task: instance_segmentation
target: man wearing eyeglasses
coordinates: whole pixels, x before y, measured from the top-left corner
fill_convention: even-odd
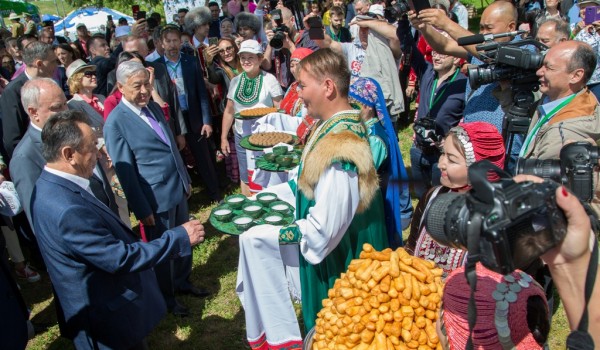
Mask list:
[[[155,62],[164,64],[171,79],[176,89],[178,103],[183,115],[187,127],[186,142],[190,148],[196,164],[198,173],[202,178],[211,199],[217,201],[221,200],[223,196],[220,192],[218,178],[209,147],[209,139],[213,133],[212,120],[209,103],[209,98],[200,64],[198,59],[180,52],[181,44],[181,33],[176,26],[168,25],[163,28],[161,36],[165,55]]]

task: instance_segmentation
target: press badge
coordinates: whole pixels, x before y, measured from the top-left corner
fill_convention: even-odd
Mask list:
[[[186,93],[183,78],[174,78],[173,81],[175,85],[177,93],[179,103],[182,110],[188,110],[188,106]]]

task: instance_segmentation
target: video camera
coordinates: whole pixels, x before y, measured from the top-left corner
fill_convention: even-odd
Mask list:
[[[290,32],[290,28],[283,24],[283,20],[282,13],[280,9],[276,9],[271,12],[271,17],[276,22],[277,27],[273,28],[274,35],[272,39],[270,40],[269,44],[273,49],[278,50],[282,48],[286,33],[289,34]]]
[[[452,192],[438,195],[431,204],[426,217],[427,229],[434,240],[444,245],[468,250],[470,259],[475,259],[491,270],[504,274],[512,272],[515,268],[524,269],[544,253],[561,242],[566,235],[567,225],[563,211],[556,204],[555,192],[559,185],[551,181],[541,183],[525,182],[517,183],[505,172],[485,159],[469,167],[468,173],[471,190],[463,194]],[[493,183],[488,180],[488,172],[494,173],[501,177],[498,182]]]
[[[468,74],[471,87],[475,89],[483,85],[502,80],[508,80],[520,82],[532,82],[536,91],[539,87],[538,78],[535,73],[542,65],[545,54],[546,46],[534,40],[524,40],[516,42],[501,43],[493,41],[493,39],[517,35],[524,31],[517,31],[493,35],[484,35],[480,34],[462,38],[458,40],[459,45],[471,45],[476,43],[485,41],[484,43],[476,46],[480,59],[487,63],[481,66],[469,68]],[[539,49],[540,53],[533,52],[527,48],[522,46],[533,45]]]
[[[520,158],[517,164],[516,173],[534,175],[548,180],[552,180],[563,184],[571,190],[581,201],[589,202],[594,198],[593,177],[594,169],[597,165],[600,158],[598,147],[586,142],[581,141],[565,145],[561,150],[559,159],[539,160],[541,159],[526,159]]]

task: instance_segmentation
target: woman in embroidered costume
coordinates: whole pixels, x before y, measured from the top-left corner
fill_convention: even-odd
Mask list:
[[[443,147],[438,165],[441,171],[441,186],[433,187],[420,200],[412,220],[411,229],[405,248],[414,255],[424,259],[434,261],[447,274],[464,264],[466,256],[466,251],[441,245],[434,241],[427,231],[425,220],[430,203],[438,194],[451,191],[458,192],[466,192],[469,188],[467,175],[468,167],[477,161],[487,159],[499,167],[503,169],[505,152],[504,143],[502,137],[493,125],[483,122],[474,122],[470,123],[462,123],[450,130],[443,143]]]
[[[254,153],[246,150],[239,145],[241,138],[251,134],[251,127],[254,121],[236,120],[234,124],[234,114],[238,113],[243,110],[260,107],[274,107],[279,108],[279,103],[282,98],[283,92],[278,82],[274,76],[261,70],[259,65],[262,61],[262,48],[256,40],[245,40],[238,51],[243,72],[231,80],[227,97],[228,101],[224,111],[221,134],[221,149],[225,156],[229,155],[231,149],[227,138],[230,128],[234,125],[235,145],[235,149],[237,153],[242,191],[246,195],[250,195],[251,178],[254,167]],[[258,186],[252,186],[254,190],[261,190]]]
[[[231,80],[242,72],[241,65],[238,54],[238,48],[233,38],[225,37],[219,40],[218,45],[209,47],[205,52],[209,82],[218,86],[221,102],[220,110],[224,110],[227,102],[226,96],[228,92]],[[230,155],[225,160],[227,175],[232,182],[237,183],[240,178],[237,155],[235,148],[234,137],[233,133],[228,133],[228,139],[230,146]],[[224,157],[219,150],[216,158]]]
[[[300,349],[302,345],[301,333],[290,296],[301,297],[304,323],[306,330],[314,326],[317,312],[322,308],[322,300],[327,297],[327,291],[352,260],[358,257],[364,243],[371,243],[378,251],[388,246],[385,228],[383,201],[379,187],[379,182],[368,141],[368,133],[357,111],[353,110],[348,101],[349,71],[343,58],[329,49],[321,49],[305,58],[300,64],[299,77],[300,97],[305,101],[308,114],[319,120],[305,147],[299,167],[297,179],[267,189],[295,207],[295,222],[286,226],[261,225],[253,227],[240,236],[240,255],[236,290],[244,308],[248,341],[253,349]],[[299,276],[301,293],[298,292],[294,277]]]
[[[395,248],[402,245],[402,231],[409,226],[412,216],[413,210],[407,181],[408,177],[401,155],[395,130],[388,113],[381,88],[377,82],[370,78],[353,79],[350,85],[349,97],[351,102],[359,104],[361,108],[361,118],[368,129],[369,135],[369,142],[373,155],[375,167],[379,176],[381,192],[385,195],[384,201],[386,221],[386,225],[390,247]]]
[[[477,289],[474,295],[474,299],[477,310],[477,321],[473,331],[472,339],[473,349],[498,349],[535,350],[544,348],[549,331],[548,306],[543,288],[531,277],[523,271],[517,270],[505,276],[489,270],[478,262],[476,267],[477,281]],[[468,315],[468,308],[470,289],[465,276],[464,267],[460,267],[451,273],[446,280],[443,296],[443,302],[439,317],[436,323],[439,338],[443,349],[456,350],[466,349],[469,334]]]

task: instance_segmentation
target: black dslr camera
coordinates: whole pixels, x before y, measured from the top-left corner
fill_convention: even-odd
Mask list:
[[[438,195],[431,204],[426,219],[428,232],[440,244],[468,250],[470,258],[478,260],[489,269],[504,274],[512,272],[515,268],[524,269],[540,256],[563,240],[567,230],[567,223],[563,212],[556,204],[555,192],[559,185],[551,181],[540,183],[525,182],[515,183],[508,174],[485,159],[474,164],[468,170],[469,181],[472,187],[469,192],[461,194],[452,192]],[[501,177],[498,182],[491,183],[487,177],[489,171]]]
[[[415,133],[415,141],[419,147],[428,149],[430,148],[433,150],[435,146],[433,145],[441,140],[441,136],[436,132],[436,127],[435,120],[427,115],[425,117],[417,119],[414,124],[413,129]]]
[[[270,40],[269,44],[273,49],[278,50],[282,48],[286,33],[290,34],[290,28],[283,24],[283,20],[282,13],[280,9],[276,9],[271,12],[271,18],[276,22],[277,27],[273,28],[274,35],[272,39]]]
[[[537,82],[538,78],[535,73],[542,65],[545,54],[533,52],[522,46],[533,45],[543,50],[547,48],[536,41],[530,40],[522,40],[524,41],[505,43],[491,42],[487,42],[476,47],[481,59],[489,63],[484,65],[468,69],[468,73],[469,81],[472,88],[476,89],[482,85],[488,84],[496,81],[507,80],[519,80],[529,82]]]
[[[599,148],[587,142],[581,141],[565,145],[561,150],[559,159],[542,160],[538,159],[519,159],[516,170],[516,174],[528,174],[552,180],[563,184],[571,190],[581,201],[589,202],[594,198],[593,177],[593,172],[600,158],[599,153]]]
[[[399,0],[392,4],[394,2],[391,0],[387,0],[386,5],[384,9],[384,15],[385,19],[389,22],[393,22],[399,19],[406,14],[411,9],[407,0]]]

